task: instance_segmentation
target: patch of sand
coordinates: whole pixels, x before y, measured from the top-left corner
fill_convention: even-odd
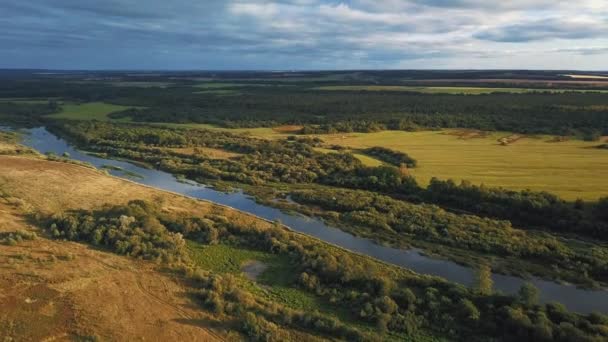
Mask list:
[[[245,262],[241,268],[241,270],[245,275],[247,278],[255,282],[258,278],[268,267],[267,265],[259,261],[254,260],[250,260],[250,261]]]

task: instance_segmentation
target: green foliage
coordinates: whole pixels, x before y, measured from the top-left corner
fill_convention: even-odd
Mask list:
[[[84,210],[55,215],[48,219],[47,229],[53,237],[77,241],[85,241],[95,245],[107,247],[119,254],[169,262],[180,261],[186,259],[185,241],[179,233],[171,232],[154,216],[158,209],[149,203],[141,201],[132,201],[126,206],[115,206],[96,211],[88,211]]]
[[[409,168],[413,168],[417,166],[417,161],[405,153],[397,151],[382,147],[374,147],[364,150],[365,153],[375,157],[385,162],[398,166],[405,165]]]
[[[509,221],[502,221],[470,215],[461,215],[450,212],[433,205],[410,203],[372,192],[337,189],[316,189],[312,191],[294,191],[290,193],[291,198],[298,203],[311,207],[319,208],[334,215],[324,215],[355,232],[368,232],[368,236],[384,241],[395,241],[405,245],[412,239],[464,250],[468,254],[474,252],[505,257],[514,257],[535,263],[559,265],[560,268],[571,270],[577,274],[585,273],[595,279],[604,280],[608,265],[603,256],[608,250],[599,246],[591,249],[575,249],[550,236],[527,233],[523,230],[513,228]],[[489,270],[482,267],[478,275],[478,290],[484,294],[490,294],[492,285]]]
[[[37,239],[37,234],[34,232],[19,230],[20,231],[8,232],[4,232],[0,233],[0,244],[12,246],[16,245],[23,241],[28,241]]]
[[[546,192],[520,191],[515,191],[499,188],[490,188],[474,185],[464,181],[458,185],[451,180],[443,181],[434,178],[422,195],[425,200],[478,214],[509,220],[518,225],[531,228],[540,227],[550,231],[565,232],[591,236],[604,239],[608,237],[608,224],[592,218],[585,217],[583,212],[554,195]],[[595,209],[596,215],[601,219],[606,207],[605,201],[600,200]]]
[[[350,153],[320,153],[313,149],[319,143],[313,139],[303,139],[272,141],[251,138],[223,132],[200,130],[186,130],[146,127],[139,125],[116,125],[93,122],[82,122],[61,125],[54,128],[80,142],[95,152],[136,160],[159,166],[163,170],[176,174],[182,174],[192,179],[233,181],[250,184],[261,184],[267,182],[300,183],[315,183],[373,190],[409,193],[419,189],[414,179],[402,174],[398,168],[390,166],[366,167]],[[159,147],[186,147],[210,147],[245,154],[238,158],[227,160],[208,158],[203,155],[185,155],[165,150]]]
[[[55,112],[58,109],[50,104],[29,103],[13,101],[9,102],[0,102],[0,121],[4,125],[10,124],[27,127],[33,127],[41,124],[44,116]]]
[[[583,129],[606,133],[607,124],[605,111],[587,111],[585,107],[596,105],[605,105],[605,94],[595,93],[561,93],[491,94],[479,96],[382,92],[340,92],[334,91],[316,92],[287,88],[274,88],[270,90],[259,87],[235,97],[227,97],[198,94],[176,94],[180,100],[170,99],[163,94],[146,101],[150,108],[122,114],[114,114],[114,118],[130,117],[134,120],[152,122],[187,122],[216,124],[226,127],[269,127],[285,124],[305,124],[305,133],[362,132],[372,132],[387,129],[412,130],[420,127],[431,128],[472,128],[488,130],[503,130],[527,133],[542,133],[569,135]]]
[[[594,209],[596,217],[604,221],[608,221],[608,197],[605,197],[600,199]]]
[[[492,294],[493,290],[493,284],[491,268],[487,265],[480,265],[476,272],[476,288],[479,293],[484,295],[488,295]]]
[[[120,253],[145,257],[165,255],[185,259],[182,235],[168,230],[175,230],[208,244],[205,232],[212,228],[218,232],[216,244],[203,247],[196,244],[189,246],[193,261],[209,270],[185,268],[195,287],[193,294],[204,307],[222,317],[226,315],[239,318],[242,332],[253,340],[268,341],[287,340],[286,329],[300,329],[319,336],[355,341],[366,341],[378,336],[412,336],[413,341],[423,332],[449,336],[456,340],[495,340],[530,339],[531,335],[538,341],[566,341],[572,337],[598,340],[608,338],[607,319],[601,315],[580,316],[555,305],[539,306],[533,289],[523,288],[519,298],[482,294],[442,280],[399,271],[378,263],[371,259],[359,257],[286,230],[279,225],[262,227],[236,223],[214,215],[196,218],[186,215],[159,211],[156,205],[142,201],[133,201],[125,206],[115,206],[92,212],[81,211],[55,217],[48,222],[51,233],[60,237],[108,246]],[[271,265],[267,274],[259,278],[263,285],[295,287],[350,313],[346,321],[333,315],[308,308],[304,311],[276,298],[274,294],[258,296],[235,275],[244,260],[261,259]],[[292,272],[296,277],[277,276]],[[278,268],[272,269],[273,261]],[[345,204],[354,207],[356,203]]]
[[[529,283],[525,283],[520,289],[518,294],[520,299],[523,304],[529,307],[535,305],[539,304],[539,290],[533,285]]]

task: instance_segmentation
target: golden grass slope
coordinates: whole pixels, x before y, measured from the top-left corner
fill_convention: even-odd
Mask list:
[[[21,242],[14,246],[0,245],[0,338],[4,341],[69,341],[90,338],[106,341],[161,340],[207,341],[222,340],[221,336],[211,330],[216,324],[213,318],[194,308],[185,294],[185,290],[181,284],[170,276],[156,271],[154,264],[120,256],[90,248],[82,244],[51,240],[40,237],[35,240]],[[0,233],[20,231],[39,231],[27,223],[22,214],[21,201],[8,201],[0,199]]]

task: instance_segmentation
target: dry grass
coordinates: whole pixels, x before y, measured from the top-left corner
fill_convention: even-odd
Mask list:
[[[198,216],[212,213],[224,216],[235,222],[256,226],[269,226],[267,222],[255,219],[251,216],[225,207],[193,199],[148,187],[122,179],[107,176],[96,170],[72,164],[15,156],[0,156],[0,187],[11,195],[22,199],[38,211],[49,213],[53,213],[76,209],[96,209],[107,203],[120,205],[136,199],[152,201],[161,204],[166,210],[183,212]]]
[[[68,340],[94,336],[102,340],[168,340],[208,341],[217,340],[218,336],[210,331],[208,326],[214,324],[214,319],[195,309],[184,295],[185,290],[179,282],[155,270],[156,265],[89,248],[83,244],[50,240],[43,237],[32,241],[24,241],[15,246],[0,246],[0,339],[21,341]],[[0,232],[34,230],[24,219],[20,209],[0,201]]]
[[[285,125],[281,126],[278,126],[273,128],[274,131],[278,133],[285,134],[297,134],[301,132],[304,127],[300,125]]]

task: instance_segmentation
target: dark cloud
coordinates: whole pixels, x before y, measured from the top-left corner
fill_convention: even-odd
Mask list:
[[[579,54],[592,56],[607,54],[601,47],[606,41],[608,6],[597,0],[579,0],[575,5],[561,0],[515,0],[499,2],[476,0],[291,0],[270,1],[262,0],[145,0],[30,0],[26,1],[0,0],[0,67],[73,68],[146,68],[214,69],[218,68],[257,69],[377,67],[386,68],[428,64],[438,60],[467,63],[470,58],[490,60],[506,55],[495,44],[516,43],[523,49],[529,49],[528,42],[547,42],[558,39],[580,42],[594,38],[595,50],[579,50]],[[546,51],[553,54],[566,53],[557,46],[547,46]],[[581,14],[581,18],[570,19],[571,14]]]
[[[600,37],[605,36],[608,31],[608,25],[602,25],[602,23],[587,23],[573,22],[566,20],[546,20],[535,22],[511,25],[495,28],[477,33],[473,36],[478,39],[499,42],[525,42],[552,39],[582,39]]]

